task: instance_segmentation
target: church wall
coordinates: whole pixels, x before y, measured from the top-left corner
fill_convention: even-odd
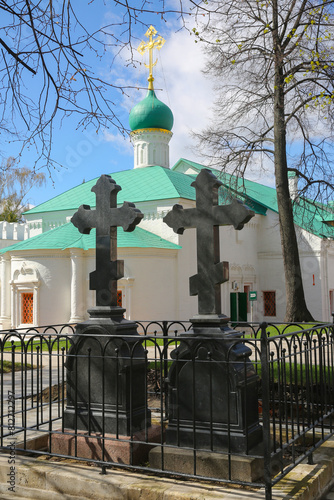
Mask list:
[[[11,245],[23,240],[28,237],[28,225],[24,223],[12,223],[4,221],[0,221],[0,248],[4,248]]]
[[[190,200],[180,199],[174,199],[170,200],[162,200],[142,203],[135,205],[144,213],[144,217],[140,224],[141,228],[158,235],[164,239],[173,243],[179,244],[180,238],[168,225],[163,222],[163,219],[176,203],[180,204],[185,208],[190,208],[194,206],[194,202]]]
[[[306,303],[315,320],[326,321],[329,319],[328,313],[328,284],[324,269],[327,265],[327,256],[322,253],[322,239],[310,233],[303,229],[296,227],[296,233],[299,250],[300,260],[302,270],[303,284]],[[327,302],[326,306],[324,302]]]
[[[278,215],[274,212],[268,209],[266,215],[260,216],[261,222],[258,227],[258,243],[257,247],[259,252],[269,252],[274,251],[274,253],[281,252],[281,244],[279,228]]]
[[[70,265],[68,257],[63,253],[51,253],[48,251],[42,255],[30,255],[27,253],[21,256],[18,254],[12,256],[11,261],[11,305],[12,327],[26,326],[21,321],[21,299],[20,294],[24,292],[34,292],[34,325],[40,325],[53,324],[65,322],[69,321],[70,301]]]
[[[328,281],[328,296],[327,298],[328,302],[326,303],[328,312],[328,320],[332,320],[332,313],[334,313],[334,271],[333,273],[334,265],[334,248],[333,241],[329,242],[325,242],[329,245],[328,246],[327,254],[328,258],[327,265],[325,269]]]
[[[119,252],[119,258],[124,258],[126,268],[129,274],[128,277],[133,279],[131,289],[131,303],[126,317],[136,320],[169,319],[174,319],[177,298],[175,294],[175,284],[177,279],[176,272],[176,259],[177,251],[173,250],[169,251],[165,250],[149,249],[142,252],[137,249],[127,249]]]
[[[279,252],[273,253],[275,252],[259,252],[259,281],[258,290],[257,313],[256,321],[265,321],[270,322],[281,321],[284,319],[285,311],[285,289],[284,272],[282,258]],[[264,302],[263,300],[264,296],[264,292],[271,292],[275,294],[276,315],[265,315]]]
[[[196,245],[196,230],[192,228],[184,231],[183,235],[180,235],[179,242],[182,248],[178,253],[177,266],[177,274],[178,278],[175,287],[177,291],[176,319],[188,321],[191,318],[199,311],[197,305],[198,303],[197,296],[189,296],[189,278],[197,273],[197,265],[196,260],[197,256]]]
[[[169,168],[169,147],[168,145],[172,136],[172,133],[166,130],[158,129],[142,129],[131,132],[131,138],[134,148],[134,168],[145,168],[149,166],[161,166],[165,168]]]
[[[26,217],[30,232],[30,237],[34,236],[43,232],[45,232],[60,226],[64,224],[69,221],[69,218],[75,213],[76,209],[71,210],[62,210],[50,212],[46,212],[27,215]]]
[[[230,308],[231,294],[253,290],[258,291],[258,266],[257,243],[257,232],[258,226],[261,222],[262,216],[257,215],[246,224],[242,230],[235,230],[233,226],[227,226],[220,228],[220,247],[221,261],[229,261],[229,281],[222,286],[222,312],[230,317]],[[256,312],[257,304],[254,304],[253,314]],[[251,315],[249,311],[247,320],[251,321]]]
[[[43,221],[42,217],[38,216],[33,221],[27,222],[26,223],[26,224],[28,228],[29,238],[33,237],[42,233],[43,231]]]
[[[259,276],[257,308],[257,315],[256,320],[272,322],[279,321],[284,319],[286,305],[285,300],[285,288],[284,271],[282,259],[281,243],[279,230],[278,215],[271,210],[267,210],[266,215],[261,217],[261,222],[258,228],[257,235],[258,269]],[[264,292],[273,293],[275,298],[276,315],[265,316],[264,297]]]
[[[175,292],[177,277],[177,250],[156,249],[152,248],[148,249],[130,248],[119,248],[118,253],[118,259],[124,260],[125,276],[118,283],[118,290],[122,290],[123,294],[123,305],[126,309],[125,318],[133,320],[157,320],[175,319],[176,304],[177,298]],[[86,276],[95,269],[95,257],[92,253],[87,257]],[[95,300],[95,293],[89,291],[87,295],[88,308]]]
[[[220,227],[220,260],[229,262],[229,272],[230,276],[229,281],[223,284],[221,289],[222,301],[222,313],[228,316],[230,315],[230,294],[237,291],[244,292],[244,285],[252,285],[251,288],[257,290],[257,258],[256,244],[257,234],[256,230],[258,222],[256,219],[254,223],[248,223],[241,231],[237,231],[231,226]],[[187,320],[197,313],[197,297],[189,297],[189,277],[197,273],[196,257],[197,259],[196,246],[196,229],[188,229],[180,236],[179,243],[183,248],[178,255],[178,280],[177,285],[179,298],[178,305],[178,318],[182,320]],[[238,284],[238,290],[233,290],[232,284],[235,280]]]
[[[44,283],[43,283],[47,292],[42,294],[41,293],[40,310],[41,322],[47,321],[47,323],[53,324],[65,322],[68,322],[70,317],[70,283],[71,271],[69,257],[66,255],[53,254],[52,256],[39,259],[41,265],[45,268]]]
[[[2,249],[4,248],[12,245],[18,243],[18,241],[16,240],[11,239],[8,239],[4,240],[0,240],[0,249]]]
[[[258,312],[261,321],[262,315],[266,321],[283,321],[286,307],[284,270],[278,221],[278,214],[268,210],[266,216],[261,218],[262,222],[258,229],[258,245],[259,277],[260,283],[258,297]],[[318,237],[296,226],[296,231],[303,277],[303,282],[306,302],[312,315],[317,319],[327,321],[328,315],[324,309],[323,304],[323,297],[328,295],[328,291],[325,291],[325,287],[321,269],[321,238]],[[273,291],[276,295],[276,317],[264,317],[263,291]]]

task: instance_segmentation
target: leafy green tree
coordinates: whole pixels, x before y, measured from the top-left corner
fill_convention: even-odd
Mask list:
[[[286,321],[308,321],[312,318],[305,301],[297,239],[293,219],[293,201],[289,196],[288,171],[295,171],[301,179],[301,192],[318,201],[333,193],[333,171],[332,164],[334,115],[333,110],[334,43],[332,29],[334,18],[333,0],[213,0],[204,3],[210,15],[206,24],[193,29],[197,41],[202,41],[208,57],[206,72],[216,83],[216,100],[212,124],[199,137],[201,149],[209,151],[211,162],[241,177],[250,169],[258,171],[272,163],[274,168],[286,289]]]
[[[22,222],[23,218],[22,213],[29,208],[29,200],[27,197],[32,187],[42,187],[45,183],[45,177],[44,173],[34,171],[26,167],[18,167],[14,158],[10,157],[5,161],[3,161],[0,167],[0,220],[10,222]]]

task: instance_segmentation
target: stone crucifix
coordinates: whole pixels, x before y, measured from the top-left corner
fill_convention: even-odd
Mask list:
[[[96,270],[90,274],[90,289],[96,291],[96,306],[117,306],[117,281],[124,276],[124,261],[117,259],[117,227],[122,226],[124,231],[129,232],[133,231],[144,215],[137,209],[133,203],[126,202],[119,208],[117,208],[117,195],[121,188],[109,175],[102,175],[91,190],[96,196],[96,210],[91,210],[90,205],[81,205],[78,210],[73,216],[71,221],[78,229],[82,234],[89,234],[92,228],[96,228]]]
[[[196,191],[196,208],[183,209],[182,205],[175,204],[172,210],[164,217],[163,221],[178,234],[182,234],[186,228],[196,228],[197,248],[197,274],[190,278],[190,295],[198,295],[198,315],[221,315],[221,300],[220,285],[229,279],[229,271],[228,262],[220,262],[219,235],[219,226],[226,225],[233,225],[235,229],[240,230],[254,216],[254,212],[236,199],[229,205],[218,205],[218,189],[222,184],[209,169],[202,169],[192,184]]]

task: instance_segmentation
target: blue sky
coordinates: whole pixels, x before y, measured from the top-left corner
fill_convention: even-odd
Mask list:
[[[199,131],[209,124],[214,98],[212,83],[202,73],[205,61],[205,56],[196,40],[187,30],[181,29],[182,25],[177,15],[171,15],[164,20],[155,14],[150,16],[146,15],[142,18],[148,25],[153,24],[166,41],[161,50],[155,54],[159,61],[154,69],[154,85],[158,98],[170,106],[174,115],[173,137],[170,143],[170,161],[171,167],[181,156],[201,163],[201,159],[196,151],[196,144],[191,135],[191,131]],[[83,182],[104,174],[133,168],[133,152],[129,137],[123,137],[115,127],[97,132],[91,125],[85,130],[77,129],[78,118],[74,115],[60,120],[56,120],[53,132],[53,157],[62,167],[52,173],[51,177],[46,170],[47,187],[30,190],[29,201],[32,205],[37,205]],[[115,58],[117,47],[109,47],[100,59],[91,55],[87,57],[87,63],[98,77],[128,88],[125,94],[115,90],[110,90],[110,98],[114,101],[118,117],[127,128],[130,109],[146,95],[148,71],[143,64],[148,62],[136,51],[136,66],[128,65],[129,55],[125,50]],[[87,1],[81,0],[79,17],[89,30],[94,30],[109,23],[121,23],[124,11],[112,4],[101,0]],[[145,34],[147,28],[139,22],[131,26],[134,39],[133,47],[137,48],[142,39],[146,41]],[[21,164],[33,168],[36,157],[36,150],[24,150],[21,159]],[[19,144],[2,142],[1,149],[5,156],[15,156],[19,150]],[[260,171],[252,174],[251,179],[273,185],[272,173]],[[190,31],[195,25],[195,19],[188,16]],[[179,5],[178,0],[168,0],[167,6]],[[160,5],[160,1],[156,0],[152,5]],[[33,85],[33,78],[26,83]],[[124,29],[120,26],[118,34]]]
[[[205,57],[200,43],[195,43],[195,39],[187,30],[183,29],[181,21],[176,14],[167,16],[164,20],[157,14],[146,15],[141,18],[148,25],[153,24],[166,41],[161,50],[154,55],[158,57],[158,63],[154,70],[154,85],[158,98],[170,106],[174,115],[173,137],[170,143],[170,161],[171,167],[181,156],[201,163],[191,131],[201,131],[209,123],[214,103],[213,85],[202,73],[205,63]],[[53,132],[53,157],[61,166],[49,175],[46,170],[47,182],[45,187],[31,190],[28,201],[33,205],[39,204],[83,182],[104,174],[133,168],[133,152],[129,137],[121,135],[116,128],[100,130],[98,134],[92,125],[86,129],[78,128],[78,116],[72,115],[55,121]],[[92,70],[96,76],[127,89],[125,93],[112,89],[108,91],[114,103],[117,116],[127,129],[130,109],[146,95],[148,71],[143,63],[148,61],[135,51],[136,65],[129,65],[129,53],[125,51],[118,55],[117,47],[110,45],[101,58],[85,54],[85,62]],[[124,11],[113,3],[105,0],[73,0],[73,6],[79,5],[78,16],[90,32],[110,23],[115,26],[113,33],[124,37],[122,22]],[[273,186],[274,180],[271,165],[265,164],[266,170],[255,166],[252,172],[247,171],[247,177],[258,182]],[[136,50],[142,39],[146,41],[145,34],[147,27],[138,22],[132,25],[133,46]],[[7,142],[2,133],[1,151],[4,157],[17,155],[20,150],[19,144]],[[37,154],[36,149],[25,149],[21,157],[21,165],[33,168]],[[34,96],[34,78],[28,73],[26,83],[27,88]],[[179,5],[179,0],[166,0],[167,9]],[[195,25],[195,18],[188,16],[190,31]],[[160,0],[155,0],[149,5],[153,7],[161,5]],[[291,152],[298,144],[296,137]],[[112,41],[112,37],[105,37],[108,42]],[[137,0],[133,0],[133,5],[138,5]],[[187,5],[187,0],[183,0],[183,5]],[[21,126],[19,119],[16,125]]]
[[[166,41],[164,47],[156,54],[158,61],[154,71],[156,93],[161,100],[171,107],[174,115],[173,137],[170,144],[171,167],[181,156],[199,161],[191,134],[191,129],[198,130],[207,123],[212,99],[211,84],[201,73],[204,63],[204,57],[199,46],[186,30],[180,30],[181,24],[175,15],[163,21],[157,15],[143,18],[149,24],[153,24]],[[31,204],[36,205],[69,189],[84,181],[104,174],[133,168],[133,157],[132,148],[129,138],[121,135],[116,128],[97,132],[91,125],[85,130],[77,129],[77,116],[72,116],[61,120],[56,120],[53,132],[53,157],[63,166],[49,176],[47,171],[47,187],[30,190],[29,199]],[[117,49],[111,47],[103,56],[101,60],[90,55],[88,62],[96,75],[120,85],[135,86],[124,95],[117,91],[113,91],[111,97],[115,103],[118,118],[128,127],[128,115],[131,108],[146,95],[148,71],[139,61],[145,62],[138,52],[136,68],[127,65],[128,54],[124,51],[111,65]],[[90,29],[121,20],[122,12],[117,6],[112,8],[100,0],[92,2],[80,2],[80,16]],[[21,164],[32,168],[36,157],[36,150],[32,149],[25,149],[21,157]],[[0,145],[4,156],[15,156],[19,150],[19,144],[5,141]],[[146,41],[145,34],[146,28],[138,23],[133,28],[135,37],[134,46],[136,49],[142,39]],[[33,78],[26,83],[33,85]]]

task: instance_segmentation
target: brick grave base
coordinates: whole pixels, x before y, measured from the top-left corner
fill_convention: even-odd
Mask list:
[[[131,439],[131,436],[123,436],[119,435],[117,439],[115,434],[105,434],[104,439],[101,434],[93,433],[89,434],[85,431],[77,431],[76,438],[73,434],[74,430],[64,429],[64,433],[60,430],[52,434],[49,438],[48,448],[50,453],[94,460],[101,460],[116,463],[138,465],[148,461],[149,452],[156,444],[161,443],[161,426],[157,425],[153,425],[146,430],[136,432]]]

